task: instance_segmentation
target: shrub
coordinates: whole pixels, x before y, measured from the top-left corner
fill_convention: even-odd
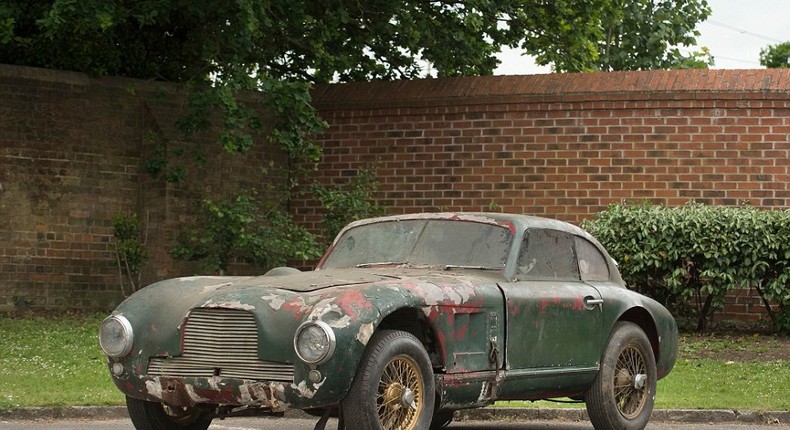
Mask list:
[[[715,310],[723,308],[725,296],[731,288],[754,287],[762,298],[774,326],[779,331],[790,331],[790,240],[790,211],[766,211],[747,206],[735,207],[708,206],[694,203],[685,206],[673,208],[661,206],[620,204],[611,206],[594,220],[585,222],[582,226],[599,239],[621,265],[620,270],[627,283],[639,291],[662,302],[678,315],[696,319],[697,330],[704,330],[710,317]]]
[[[202,201],[199,209],[197,227],[186,229],[179,234],[177,246],[171,251],[174,258],[200,262],[206,272],[224,274],[228,273],[229,264],[237,258],[264,270],[286,264],[288,260],[295,259],[306,260],[318,258],[320,253],[314,238],[306,229],[295,224],[292,218],[280,208],[276,202],[268,199],[261,200],[254,194],[239,192],[219,201],[206,198]]]
[[[374,196],[378,189],[379,184],[375,177],[375,172],[366,169],[359,171],[347,184],[330,187],[318,185],[314,185],[312,191],[325,210],[323,222],[326,240],[331,242],[345,225],[353,221],[369,217],[380,216],[386,214],[386,209],[374,202]]]
[[[119,212],[113,220],[113,241],[119,273],[119,282],[122,294],[126,297],[141,288],[141,269],[150,257],[150,252],[145,245],[145,235],[138,217],[133,214],[129,215]],[[128,295],[126,289],[127,284],[129,291]]]

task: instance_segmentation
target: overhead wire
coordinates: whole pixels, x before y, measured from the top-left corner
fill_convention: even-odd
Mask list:
[[[707,24],[753,37],[776,43],[782,43],[783,41],[778,39],[753,32],[740,27],[714,20],[708,19],[700,24]],[[724,60],[737,62],[755,65],[759,65],[760,63],[755,61],[715,55],[714,58]]]
[[[715,26],[729,30],[738,32],[738,33],[747,35],[758,38],[777,43],[781,43],[784,42],[778,39],[752,32],[739,27],[713,20],[708,19],[702,23],[707,23]]]

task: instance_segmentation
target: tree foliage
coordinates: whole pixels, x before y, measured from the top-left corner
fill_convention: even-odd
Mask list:
[[[774,45],[770,45],[760,50],[760,64],[768,68],[786,68],[790,67],[790,42],[786,42]]]
[[[228,151],[244,150],[252,144],[251,135],[258,127],[255,116],[235,96],[238,91],[261,90],[279,116],[273,139],[300,161],[317,161],[318,150],[305,138],[324,126],[310,106],[309,84],[321,82],[491,74],[499,63],[495,56],[503,46],[519,47],[543,64],[553,64],[558,71],[615,70],[682,67],[695,63],[692,58],[682,55],[675,47],[695,43],[696,25],[710,13],[706,0],[457,0],[375,0],[366,2],[289,0],[216,2],[203,0],[7,0],[0,4],[0,62],[85,72],[97,76],[110,75],[194,84],[193,113],[204,113],[183,128],[190,133],[205,128],[207,107],[224,113],[220,143]]]
[[[697,24],[707,19],[711,12],[706,0],[612,0],[604,12],[601,21],[602,36],[597,43],[598,59],[593,65],[593,69],[605,71],[692,68],[705,68],[713,62],[707,50],[684,54],[679,47],[693,47],[700,33],[696,29]]]
[[[169,0],[51,0],[47,1],[7,0],[0,7],[0,59],[9,63],[81,71],[97,75],[114,75],[179,82],[206,80],[252,88],[271,80],[319,82],[446,76],[491,74],[497,65],[495,55],[502,46],[520,47],[544,64],[554,63],[559,70],[586,70],[607,63],[611,69],[671,67],[681,55],[671,49],[678,45],[694,45],[697,25],[711,13],[706,0],[465,0],[378,0],[365,2],[278,0],[272,1],[240,0],[232,2]]]

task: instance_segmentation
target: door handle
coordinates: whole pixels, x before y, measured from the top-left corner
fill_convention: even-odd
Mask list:
[[[592,310],[596,308],[596,306],[601,307],[601,309],[604,302],[604,300],[602,299],[596,299],[592,296],[588,296],[584,298],[584,304],[586,309],[588,310]]]

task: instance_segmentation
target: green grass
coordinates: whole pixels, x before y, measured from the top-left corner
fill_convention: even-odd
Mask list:
[[[98,347],[97,332],[103,316],[96,315],[80,317],[75,316],[51,318],[37,317],[17,319],[0,316],[0,405],[0,409],[5,409],[32,406],[106,405],[122,404],[124,398],[111,381],[106,365],[106,358]]]
[[[656,402],[656,408],[714,409],[765,410],[790,410],[790,398],[788,391],[790,384],[790,361],[785,360],[737,362],[706,359],[685,359],[681,358],[672,373],[658,383]]]
[[[34,406],[101,405],[123,405],[123,397],[111,381],[106,366],[106,360],[98,346],[97,331],[103,315],[87,316],[65,316],[53,318],[33,317],[18,319],[0,315],[0,409]],[[770,339],[730,338],[695,336],[684,336],[681,343],[681,355],[673,372],[659,383],[656,408],[765,410],[790,410],[790,398],[787,394],[790,386],[790,359],[732,360],[731,356],[753,355],[770,353],[772,349],[787,347]],[[548,402],[500,402],[500,406],[556,407],[565,405]]]
[[[777,360],[765,362],[737,362],[703,359],[680,359],[670,374],[659,382],[657,390],[655,409],[722,409],[772,411],[790,410],[790,398],[787,391],[790,386],[790,360]],[[561,403],[546,401],[536,402],[499,402],[496,406],[507,407],[584,407],[584,403]]]

